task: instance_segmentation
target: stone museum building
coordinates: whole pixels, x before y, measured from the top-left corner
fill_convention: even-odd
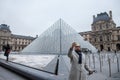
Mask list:
[[[0,27],[0,51],[2,51],[3,45],[10,44],[12,51],[20,51],[34,40],[36,38],[29,36],[25,36],[13,34],[12,33],[9,26],[5,24],[1,24]]]
[[[89,41],[91,44],[95,46],[98,50],[103,51],[103,50],[108,51],[116,51],[114,50],[119,51],[120,49],[120,27],[116,27],[116,24],[113,19],[112,15],[112,11],[109,11],[109,14],[106,12],[98,14],[96,15],[98,16],[93,15],[93,21],[91,25],[91,29],[93,30],[85,32],[80,32],[79,34],[83,36],[85,40]]]

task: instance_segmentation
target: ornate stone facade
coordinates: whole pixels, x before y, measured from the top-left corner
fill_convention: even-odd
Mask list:
[[[35,39],[34,37],[26,36],[12,34],[9,26],[5,24],[1,24],[0,27],[0,51],[2,51],[3,45],[10,44],[12,51],[20,51],[29,44]]]
[[[109,11],[109,16],[106,12],[98,14],[97,14],[96,18],[94,14],[93,19],[93,23],[91,25],[92,31],[84,32],[80,32],[80,36],[81,35],[83,36],[85,40],[87,40],[92,44],[99,50],[102,51],[102,50],[109,51],[115,51],[115,50],[119,51],[120,49],[120,27],[116,27],[116,25],[112,18],[112,11]]]

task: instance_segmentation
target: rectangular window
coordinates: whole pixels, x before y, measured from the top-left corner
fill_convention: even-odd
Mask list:
[[[96,38],[94,40],[96,43]]]
[[[120,42],[120,35],[118,35],[118,39]]]

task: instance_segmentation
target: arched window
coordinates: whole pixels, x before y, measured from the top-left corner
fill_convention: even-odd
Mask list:
[[[104,48],[104,46],[102,45],[100,45],[100,50],[101,52]]]
[[[106,27],[108,30],[108,24],[106,22]]]
[[[96,38],[94,38],[95,43],[96,42]]]
[[[119,52],[120,48],[120,43],[116,44],[116,47]]]
[[[110,39],[108,35],[107,37],[107,41],[111,40]]]
[[[100,36],[100,41],[103,41],[102,36]]]
[[[100,30],[102,30],[102,25],[100,24],[99,28],[100,26]]]

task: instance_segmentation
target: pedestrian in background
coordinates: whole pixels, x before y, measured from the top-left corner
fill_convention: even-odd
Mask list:
[[[6,56],[6,61],[10,60],[9,59],[10,49],[11,51],[10,46],[8,43],[7,45],[3,46],[3,50],[5,51],[4,56]]]

